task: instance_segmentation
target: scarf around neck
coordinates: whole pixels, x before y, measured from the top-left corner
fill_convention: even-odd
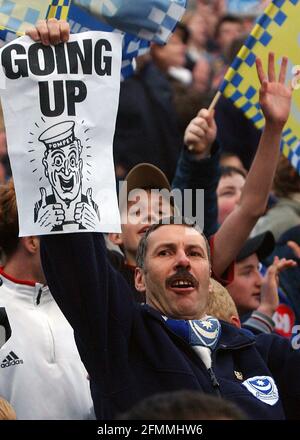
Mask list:
[[[207,347],[212,351],[216,348],[221,334],[221,326],[219,320],[210,316],[207,316],[203,318],[198,320],[182,320],[163,317],[168,328],[176,334],[182,338],[190,345],[194,347],[197,346]]]

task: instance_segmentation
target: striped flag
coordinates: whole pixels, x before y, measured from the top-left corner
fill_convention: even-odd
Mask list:
[[[99,16],[103,20],[114,28],[118,29],[143,39],[160,43],[165,43],[173,31],[177,23],[181,18],[185,12],[187,0],[74,0],[74,4],[83,7],[92,13]]]
[[[142,55],[148,51],[152,41],[162,44],[166,43],[184,13],[186,8],[187,0],[78,0],[74,0],[71,7],[69,17],[69,22],[77,23],[75,32],[79,32],[78,28],[82,30],[124,31],[124,36],[122,62],[122,69],[121,73],[122,79],[129,77],[134,72],[133,60],[138,56]]]
[[[299,19],[300,15],[300,0],[273,0],[258,19],[251,33],[228,70],[220,87],[220,91],[236,105],[254,123],[257,128],[262,129],[265,122],[260,108],[258,91],[260,86],[257,76],[255,65],[255,60],[257,56],[261,58],[266,66],[269,51],[274,51],[276,58],[276,72],[279,73],[282,56],[288,56],[289,60],[288,71],[288,79],[294,86],[292,106],[291,112],[283,133],[282,142],[282,152],[290,161],[300,174],[300,45]]]
[[[38,20],[52,17],[61,18],[66,18],[72,0],[0,0],[0,28],[5,29],[20,35],[24,33],[26,29],[36,24]]]

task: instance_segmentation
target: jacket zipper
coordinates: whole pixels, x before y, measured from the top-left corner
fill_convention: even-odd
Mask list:
[[[220,386],[220,385],[214,372],[213,368],[212,367],[208,369],[207,370],[209,374],[212,385],[216,394],[220,397],[221,397]]]

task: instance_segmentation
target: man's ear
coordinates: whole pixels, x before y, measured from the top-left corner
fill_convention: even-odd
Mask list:
[[[135,288],[140,292],[144,292],[146,291],[145,280],[145,276],[144,272],[141,268],[137,267],[135,270]]]
[[[38,252],[39,252],[39,238],[35,236],[30,236],[26,237],[22,237],[22,241],[24,246],[29,253],[34,254]]]
[[[108,236],[109,240],[114,244],[120,246],[124,243],[123,242],[122,233],[109,233]]]
[[[44,166],[45,175],[48,179],[49,174],[48,171],[48,163],[45,157],[42,159],[42,162]]]
[[[235,315],[234,315],[230,317],[230,323],[234,326],[238,328],[241,328],[241,323],[239,317]]]

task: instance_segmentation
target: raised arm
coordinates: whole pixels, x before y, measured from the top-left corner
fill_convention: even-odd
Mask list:
[[[75,233],[71,234],[58,234],[41,237],[41,256],[44,273],[51,292],[57,303],[73,328],[76,341],[81,357],[91,377],[100,376],[104,373],[103,368],[107,367],[105,363],[108,349],[113,356],[119,357],[118,348],[112,342],[115,338],[125,340],[129,337],[134,306],[132,295],[126,282],[121,275],[112,268],[107,260],[107,253],[103,235],[98,233]]]
[[[73,234],[58,234],[41,237],[41,253],[43,268],[51,293],[73,328],[77,345],[82,359],[91,377],[97,380],[104,380],[106,371],[109,367],[107,362],[108,354],[116,359],[121,359],[120,351],[117,344],[112,341],[123,341],[125,346],[131,329],[132,315],[135,309],[132,294],[128,287],[127,283],[120,274],[113,269],[107,259],[107,251],[102,234],[92,233],[77,233]],[[39,22],[37,28],[30,30],[27,34],[35,40],[47,44],[57,44],[69,39],[69,25],[64,22],[53,19]],[[87,193],[88,204],[92,207],[92,196],[89,189]]]
[[[274,54],[270,52],[268,62],[268,76],[264,72],[260,58],[256,60],[257,72],[261,86],[259,100],[265,119],[265,125],[254,161],[248,174],[239,205],[226,219],[216,234],[215,239],[214,259],[213,264],[215,273],[220,276],[235,258],[251,231],[257,220],[265,211],[269,193],[271,188],[280,152],[280,144],[282,131],[289,115],[291,103],[291,88],[285,85],[286,70],[288,61],[285,56],[282,60],[278,81],[276,82]]]
[[[218,215],[216,190],[219,179],[219,164],[220,148],[216,141],[216,126],[213,112],[209,112],[205,109],[201,109],[196,117],[192,119],[185,131],[184,142],[186,147],[182,151],[178,161],[175,176],[171,186],[176,189],[180,189],[183,195],[186,188],[192,191],[192,197],[183,199],[185,209],[188,202],[193,206],[187,208],[194,218],[196,215],[197,193],[197,189],[204,189],[204,234],[209,237],[215,233],[218,227],[217,220]]]

